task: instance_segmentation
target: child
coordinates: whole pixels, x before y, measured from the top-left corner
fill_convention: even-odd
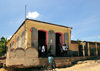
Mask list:
[[[48,58],[48,60],[50,68],[55,69],[56,67],[56,66],[53,55],[50,55]]]

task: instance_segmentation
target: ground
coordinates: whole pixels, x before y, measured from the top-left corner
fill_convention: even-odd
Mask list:
[[[70,67],[62,68],[56,68],[56,71],[100,71],[100,59],[96,60],[91,60],[79,61],[74,65]],[[3,68],[1,68],[0,71],[8,71]],[[40,71],[40,70],[39,69],[39,71]]]
[[[58,69],[58,68],[55,70],[60,71],[100,71],[100,60],[95,60],[97,61],[93,60],[88,60],[84,61],[80,61],[76,64],[71,67],[64,68]]]

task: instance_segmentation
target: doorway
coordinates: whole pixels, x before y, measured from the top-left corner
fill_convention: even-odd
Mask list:
[[[79,56],[83,56],[83,50],[82,45],[79,45]]]
[[[40,45],[41,46],[46,44],[46,32],[42,31],[38,31],[38,45]]]
[[[57,33],[56,34],[56,56],[61,56],[61,34]]]
[[[38,33],[38,45],[39,57],[44,56],[46,56],[47,47],[46,44],[46,32],[44,31],[39,30]],[[44,46],[44,50],[45,49],[43,53],[42,50],[42,46]]]

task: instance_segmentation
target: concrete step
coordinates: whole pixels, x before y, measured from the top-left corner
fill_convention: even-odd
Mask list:
[[[63,59],[59,60],[55,60],[55,62],[70,62],[70,60],[68,59]]]
[[[60,57],[62,58],[58,57],[56,58],[55,59],[56,67],[61,67],[70,66],[72,63],[70,59],[71,58],[64,57]]]

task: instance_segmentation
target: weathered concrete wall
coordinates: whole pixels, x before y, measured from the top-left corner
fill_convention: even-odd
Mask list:
[[[71,33],[70,35],[71,31],[71,28],[63,27],[50,24],[45,24],[47,23],[40,22],[29,20],[24,20],[26,21],[22,23],[24,24],[19,28],[21,29],[18,29],[18,30],[13,36],[9,42],[7,44],[8,47],[10,47],[10,43],[14,41],[15,43],[13,44],[13,48],[17,48],[16,47],[16,40],[19,35],[19,41],[20,39],[19,46],[20,48],[21,46],[21,42],[20,38],[21,40],[21,35],[24,30],[25,32],[25,38],[24,43],[25,41],[24,45],[25,47],[23,48],[31,47],[31,42],[32,44],[31,38],[32,40],[31,35],[32,37],[31,28],[33,27],[37,29],[38,30],[46,30],[48,33],[49,30],[53,30],[55,33],[58,32],[62,33],[64,35],[64,33],[68,33],[69,39],[70,40],[66,42],[69,42],[69,46],[70,48],[71,40]],[[46,41],[48,45],[48,40],[46,40]],[[64,37],[62,39],[64,40]],[[47,38],[49,38],[48,36]],[[64,42],[65,41],[63,41],[63,42]]]
[[[78,56],[79,54],[79,45],[77,41],[71,41],[71,45],[70,49],[71,53],[71,56]]]
[[[23,31],[24,33],[25,29],[25,23],[14,35],[12,39],[11,37],[11,41],[10,39],[8,43],[7,42],[7,47],[10,47],[10,45],[13,41],[14,42],[12,47],[15,48],[16,48],[16,41],[18,36],[19,38],[19,47],[21,47],[21,36]],[[24,46],[26,45],[25,43]]]
[[[72,43],[71,46],[71,50],[74,51],[79,51],[79,47],[78,49],[79,45],[76,43]]]
[[[96,54],[96,48],[95,43],[90,43],[90,56],[95,56]]]
[[[97,44],[98,52],[98,56],[100,56],[100,43]]]
[[[16,48],[18,49],[9,49],[7,53],[6,65],[7,67],[12,66],[17,66],[28,67],[32,67],[33,66],[34,67],[38,65],[39,65],[38,52],[35,48],[29,48],[25,49],[25,50],[21,48]]]
[[[71,49],[73,56],[76,56],[78,53],[79,57],[81,53],[81,56],[99,56],[100,54],[100,50],[99,52],[100,48],[100,42],[92,42],[84,41],[85,43],[84,48],[82,43],[84,42],[80,41],[80,44],[81,42],[80,46],[78,46],[78,42],[76,41],[71,41]]]
[[[68,33],[69,37],[69,41],[66,42],[69,42],[69,48],[71,44],[71,33],[70,35],[71,31],[71,28],[67,28],[63,27],[50,24],[45,24],[41,22],[39,22],[27,20],[26,22],[27,26],[27,30],[28,38],[27,37],[28,43],[27,43],[29,48],[30,46],[31,48],[31,44],[32,40],[31,42],[32,36],[31,37],[32,34],[30,30],[32,27],[36,28],[38,30],[45,30],[47,33],[47,35],[49,31],[52,30],[56,33],[57,32],[62,33],[63,35],[63,39],[62,37],[63,41],[64,44],[64,34],[64,33]],[[48,39],[46,40],[47,44],[47,48],[49,43],[50,44],[49,42],[48,44],[49,40],[48,41],[49,37],[47,36]]]

